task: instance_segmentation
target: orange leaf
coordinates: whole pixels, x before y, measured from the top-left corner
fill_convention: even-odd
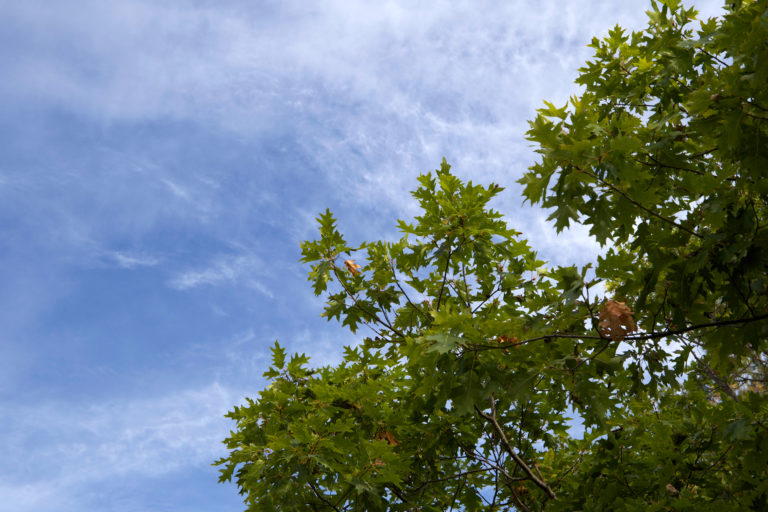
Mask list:
[[[633,311],[623,303],[613,300],[607,300],[604,304],[599,313],[599,327],[603,335],[607,336],[614,341],[621,341],[626,337],[628,333],[637,331],[638,329],[633,317]]]
[[[347,259],[349,260],[344,260],[344,263],[346,268],[352,275],[356,275],[360,274],[360,271],[361,265],[355,263],[355,261],[351,259]]]

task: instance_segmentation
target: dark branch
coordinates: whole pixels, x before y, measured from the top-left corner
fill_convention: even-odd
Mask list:
[[[393,260],[389,260],[392,269],[393,275],[394,280],[396,285],[406,299],[407,303],[416,310],[422,315],[426,318],[428,318],[428,315],[421,308],[417,306],[412,302],[410,298],[401,285],[399,280],[396,274]]]
[[[393,484],[389,484],[391,485],[387,485],[387,488],[393,492],[403,503],[407,503],[408,501],[399,488]]]
[[[616,192],[640,209],[657,218],[676,227],[681,230],[693,236],[700,238],[704,238],[703,236],[691,230],[669,218],[665,217],[643,205],[631,197],[625,192],[616,186],[602,179],[595,174],[585,169],[574,166],[577,170],[586,174],[605,186]]]
[[[307,483],[317,498],[337,512],[341,512],[336,506],[325,498],[315,487],[310,480]]]
[[[556,495],[546,482],[541,479],[536,475],[519,455],[515,451],[510,444],[503,430],[496,417],[495,401],[492,395],[490,401],[491,414],[484,413],[475,405],[475,411],[492,425],[502,444],[506,452],[512,457],[515,462],[526,474],[531,481],[540,488],[552,499],[556,499]]]
[[[387,328],[402,338],[405,338],[405,334],[396,328],[388,321],[386,322],[381,320],[381,319],[376,313],[361,305],[356,296],[351,292],[342,278],[337,267],[334,264],[332,267],[334,274],[348,296],[353,302],[355,307],[366,314],[370,319]],[[374,330],[377,334],[382,335]]]
[[[450,480],[463,477],[475,473],[488,471],[486,467],[473,470],[469,470],[449,476],[441,478],[436,479],[428,480],[424,482],[417,487],[408,490],[408,492],[416,492],[431,484]]]
[[[446,259],[446,264],[444,269],[442,282],[438,297],[436,304],[436,310],[439,311],[441,303],[443,293],[446,283],[448,271],[450,266],[450,262],[452,253],[452,249],[449,244]]]
[[[703,324],[698,324],[679,329],[625,336],[622,341],[639,341],[653,339],[658,339],[682,334],[699,329],[750,323],[768,318],[768,314],[764,314],[753,317],[747,318],[717,321]],[[521,345],[543,340],[558,339],[581,339],[606,340],[604,336],[561,333],[553,333],[519,341],[515,345]],[[508,349],[510,345],[473,345],[474,349],[482,348],[487,349]]]
[[[738,402],[738,397],[735,392],[724,378],[720,377],[709,365],[698,356],[693,348],[691,348],[691,354],[704,371],[720,390],[730,397],[734,401]]]
[[[649,154],[648,156],[653,162],[647,162],[643,160],[636,158],[633,160],[636,162],[649,167],[661,167],[671,169],[679,170],[693,173],[699,175],[704,175],[705,173],[696,169],[691,169],[691,168],[675,166],[663,163],[658,160]]]

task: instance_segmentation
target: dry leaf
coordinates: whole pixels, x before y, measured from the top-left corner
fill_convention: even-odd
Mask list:
[[[356,275],[360,274],[360,271],[361,265],[355,263],[355,261],[351,259],[347,259],[349,260],[344,260],[344,263],[346,268],[352,275]]]
[[[382,431],[377,434],[376,439],[378,440],[382,440],[386,441],[389,445],[393,446],[397,446],[398,443],[395,437],[391,432],[387,431]]]
[[[507,335],[502,335],[497,338],[498,343],[502,344],[506,344],[511,343],[517,345],[518,339],[517,337],[513,336],[511,337]]]
[[[604,304],[599,313],[599,327],[603,335],[604,335],[615,341],[620,341],[624,339],[628,333],[637,331],[638,329],[633,317],[633,311],[622,302],[611,300],[607,300]]]

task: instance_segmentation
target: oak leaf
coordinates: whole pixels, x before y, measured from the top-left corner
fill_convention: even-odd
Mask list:
[[[518,338],[515,336],[502,335],[498,337],[497,338],[498,343],[503,344],[512,344],[516,349],[518,346]]]
[[[391,432],[387,431],[382,431],[377,434],[376,439],[382,441],[386,441],[389,445],[397,447],[398,443],[395,437]]]
[[[638,327],[634,320],[632,310],[622,302],[611,300],[607,300],[604,304],[599,313],[599,327],[602,334],[614,341],[621,341],[626,337],[628,333],[637,331]]]
[[[344,264],[346,268],[351,274],[356,276],[356,275],[360,274],[360,271],[361,265],[355,263],[355,260],[349,259],[348,260],[344,260]]]

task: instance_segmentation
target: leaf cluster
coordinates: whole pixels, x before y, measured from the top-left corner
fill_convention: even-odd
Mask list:
[[[413,195],[422,211],[411,223],[399,221],[400,240],[348,244],[329,210],[318,216],[319,237],[301,245],[313,290],[327,299],[323,315],[362,335],[359,346],[346,348],[341,364],[313,369],[304,355],[288,356],[276,342],[266,390],[228,414],[238,425],[225,442],[230,454],[221,460],[221,481],[236,480],[249,510],[415,511],[466,510],[766,510],[768,495],[768,320],[768,188],[768,88],[768,5],[765,1],[743,2],[722,18],[700,22],[694,31],[695,12],[669,0],[652,3],[647,29],[629,35],[617,27],[604,39],[591,42],[596,55],[581,71],[582,95],[559,108],[547,103],[532,122],[527,136],[537,145],[540,159],[522,179],[526,198],[549,209],[557,230],[581,222],[608,249],[596,267],[548,267],[489,203],[503,188],[462,182],[444,161],[437,171],[421,175]],[[611,299],[594,293],[601,282]]]

